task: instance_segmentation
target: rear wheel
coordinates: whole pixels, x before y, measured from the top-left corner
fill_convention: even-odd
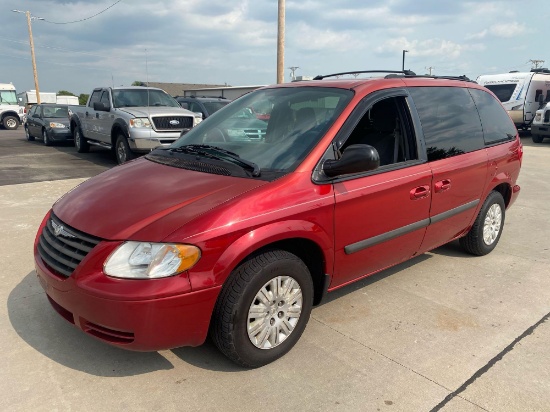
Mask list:
[[[6,129],[10,130],[14,130],[18,128],[19,123],[17,118],[13,116],[5,116],[3,120],[3,125]]]
[[[532,134],[532,141],[535,143],[541,143],[543,141],[544,137],[540,135],[538,135]]]
[[[75,147],[78,153],[85,153],[89,152],[90,145],[89,144],[85,139],[79,127],[77,125],[74,129],[74,141]]]
[[[274,250],[258,255],[239,266],[230,276],[223,288],[213,313],[211,335],[216,345],[227,357],[241,366],[250,367],[259,367],[274,361],[284,355],[296,344],[305,328],[311,313],[313,298],[313,283],[308,267],[296,256],[283,250]]]
[[[118,134],[115,146],[115,151],[116,159],[118,164],[122,164],[135,158],[135,154],[131,150],[127,140],[125,136],[121,134]]]
[[[45,129],[43,129],[42,132],[43,142],[45,146],[50,146],[52,145],[52,141],[49,137]]]
[[[28,141],[34,141],[35,139],[35,137],[30,135],[30,133],[27,126],[24,127],[26,139]]]
[[[505,219],[505,206],[503,196],[498,192],[494,191],[489,194],[482,207],[472,227],[466,236],[460,239],[460,244],[464,250],[471,254],[481,256],[490,253],[496,246],[502,233]]]

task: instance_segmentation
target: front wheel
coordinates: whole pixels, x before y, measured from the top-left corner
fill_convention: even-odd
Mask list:
[[[42,134],[43,138],[43,142],[45,146],[50,146],[52,145],[52,141],[49,137],[45,129],[43,129]]]
[[[503,197],[499,192],[493,191],[488,195],[471,229],[465,236],[460,239],[460,244],[465,251],[474,255],[481,256],[488,254],[496,247],[502,233],[505,219],[505,206]]]
[[[13,116],[5,116],[3,120],[3,125],[5,128],[6,129],[10,130],[14,130],[18,128],[19,123],[17,118]]]
[[[129,146],[128,142],[125,136],[121,134],[119,134],[116,140],[115,149],[116,160],[119,165],[131,160],[135,158],[135,154],[131,150]]]
[[[78,153],[85,153],[89,152],[89,144],[85,139],[79,127],[75,125],[74,132],[74,141],[75,147]]]
[[[274,250],[255,256],[241,265],[232,273],[222,289],[214,310],[212,322],[211,335],[215,344],[229,359],[244,367],[259,367],[274,361],[284,355],[297,343],[305,328],[311,313],[313,298],[313,282],[307,266],[295,255],[283,250]]]
[[[532,141],[535,143],[541,143],[543,141],[544,137],[542,135],[538,135],[532,134]]]

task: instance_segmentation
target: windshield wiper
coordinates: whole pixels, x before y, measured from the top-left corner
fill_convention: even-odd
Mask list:
[[[252,177],[257,177],[261,175],[261,170],[259,166],[255,163],[242,158],[237,154],[219,147],[215,146],[196,144],[192,144],[173,149],[181,149],[190,151],[194,151],[198,154],[205,154],[211,156],[220,160],[226,160],[230,159],[236,162],[242,166],[249,168],[252,172]],[[226,159],[215,156],[207,151],[210,151],[220,155],[220,154],[226,157]]]

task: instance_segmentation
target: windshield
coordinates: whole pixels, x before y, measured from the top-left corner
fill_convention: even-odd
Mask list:
[[[65,106],[61,105],[49,105],[47,106],[43,106],[43,117],[48,118],[63,118],[67,119],[68,117],[68,108],[65,104]]]
[[[0,93],[0,104],[14,105],[18,105],[17,104],[16,92],[12,90],[1,90]]]
[[[230,151],[243,159],[259,166],[264,175],[266,171],[284,173],[294,169],[319,141],[353,96],[353,91],[334,88],[308,87],[291,87],[287,88],[260,89],[239,98],[222,110],[216,113],[182,136],[172,147],[179,148],[189,145],[209,145]],[[251,107],[272,107],[268,121],[258,119]]]
[[[162,90],[145,88],[143,89],[117,89],[113,90],[113,99],[114,107],[120,108],[125,107],[137,107],[158,106],[181,107],[176,100]]]
[[[513,93],[517,86],[517,84],[500,84],[496,85],[485,85],[485,87],[494,93],[501,102],[506,102],[510,100]]]

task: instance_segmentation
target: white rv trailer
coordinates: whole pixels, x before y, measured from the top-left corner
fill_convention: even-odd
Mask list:
[[[17,94],[19,105],[24,106],[27,110],[33,105],[37,103],[37,99],[36,90],[30,90]],[[40,92],[40,97],[41,103],[56,103],[57,101],[55,92]]]
[[[484,75],[477,77],[477,83],[491,90],[499,99],[518,128],[528,128],[531,124],[534,118],[536,112],[541,106],[541,98],[543,103],[550,101],[550,70],[546,69],[534,69],[529,72],[520,72],[514,71],[504,74]]]

